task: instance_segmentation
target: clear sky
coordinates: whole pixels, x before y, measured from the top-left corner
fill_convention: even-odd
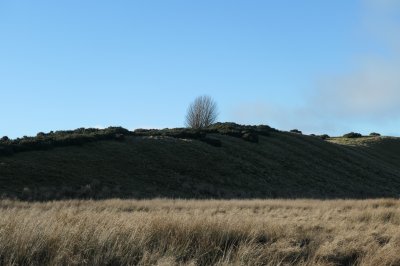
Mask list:
[[[332,1],[310,0],[192,0],[123,0],[111,1],[91,0],[29,1],[0,0],[0,134],[14,137],[34,135],[38,132],[83,127],[123,126],[129,129],[176,127],[183,126],[187,106],[197,96],[206,94],[212,96],[219,105],[220,121],[230,121],[247,124],[266,124],[284,130],[297,128],[307,133],[327,133],[333,135],[356,131],[366,134],[375,131],[389,135],[400,135],[400,0],[338,0]]]

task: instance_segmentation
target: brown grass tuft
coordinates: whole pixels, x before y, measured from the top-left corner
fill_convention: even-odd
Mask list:
[[[396,200],[367,200],[363,201],[343,200],[328,201],[306,200],[233,200],[229,201],[199,200],[156,200],[63,201],[59,202],[32,203],[4,200],[0,202],[0,265],[203,265],[400,265],[400,202]]]

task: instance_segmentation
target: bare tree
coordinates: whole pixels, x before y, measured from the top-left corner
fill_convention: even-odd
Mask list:
[[[209,96],[200,96],[195,99],[190,105],[187,112],[186,119],[186,126],[197,129],[207,127],[216,122],[218,116],[217,105],[215,101]]]

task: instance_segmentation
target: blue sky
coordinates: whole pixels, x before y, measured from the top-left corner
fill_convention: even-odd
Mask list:
[[[213,0],[191,1],[184,0],[134,1],[77,1],[22,1],[0,0],[0,135],[16,136],[34,135],[38,132],[83,127],[105,127],[113,125],[129,128],[158,128],[183,126],[187,106],[196,96],[207,94],[213,97],[219,105],[220,121],[231,121],[248,124],[266,124],[285,130],[296,128],[308,133],[324,133],[338,135],[351,131],[366,133],[376,131],[389,135],[400,135],[400,71],[400,42],[398,38],[400,6],[396,0],[341,0],[329,1],[311,0],[295,1],[289,0],[261,1]]]

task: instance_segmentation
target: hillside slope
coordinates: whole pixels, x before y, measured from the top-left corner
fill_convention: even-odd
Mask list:
[[[24,199],[95,198],[125,197],[144,198],[158,197],[191,198],[290,198],[298,197],[307,198],[356,198],[379,197],[398,197],[400,193],[400,139],[394,138],[368,137],[359,139],[349,139],[335,138],[327,140],[293,133],[274,131],[268,136],[259,136],[258,143],[246,141],[240,138],[215,133],[207,135],[222,142],[220,148],[195,139],[184,139],[161,136],[127,136],[122,140],[104,140],[88,143],[81,146],[58,147],[53,149],[17,153],[13,155],[0,157],[0,194],[4,197],[16,197]]]

